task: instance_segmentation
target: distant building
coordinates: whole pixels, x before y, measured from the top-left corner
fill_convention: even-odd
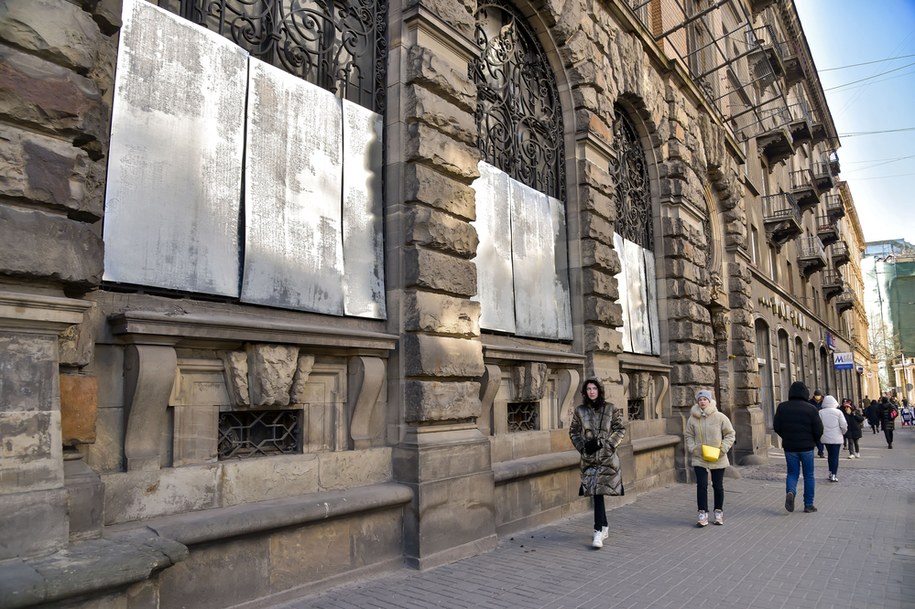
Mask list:
[[[738,431],[731,461],[748,465],[768,459],[774,409],[795,379],[840,397],[861,398],[869,357],[857,262],[863,240],[850,191],[840,179],[839,140],[793,1],[568,0],[564,2],[416,0],[104,0],[7,2],[1,12],[0,190],[0,577],[18,606],[206,608],[264,605],[404,564],[421,570],[491,549],[503,536],[590,508],[579,495],[579,457],[567,434],[583,380],[597,376],[628,426],[620,451],[627,495],[694,477],[682,434],[698,389],[711,388]]]
[[[871,332],[870,339],[874,357],[877,364],[881,390],[912,401],[915,396],[912,389],[915,351],[915,246],[902,239],[867,242],[862,264],[866,286],[867,303]]]

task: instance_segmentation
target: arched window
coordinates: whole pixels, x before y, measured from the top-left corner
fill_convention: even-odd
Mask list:
[[[478,279],[477,299],[481,304],[480,328],[537,338],[568,340],[572,338],[567,258],[564,196],[565,192],[563,134],[558,88],[543,49],[521,15],[507,3],[500,0],[487,0],[479,2],[475,35],[480,53],[470,70],[478,92],[475,117],[482,160],[479,164],[480,178],[475,181],[477,219],[474,223],[479,239],[476,262]]]
[[[620,288],[620,301],[623,311],[623,346],[625,351],[646,354],[660,354],[660,339],[658,322],[653,220],[651,192],[645,154],[637,131],[621,107],[617,106],[613,129],[614,139],[612,147],[614,156],[609,169],[616,181],[616,197],[617,219],[614,237],[614,246],[620,256],[622,269],[617,277]]]
[[[773,376],[769,332],[769,328],[765,321],[758,318],[755,323],[756,345],[756,352],[760,381],[760,405],[763,412],[767,428],[772,428],[775,407],[775,402],[773,388]]]

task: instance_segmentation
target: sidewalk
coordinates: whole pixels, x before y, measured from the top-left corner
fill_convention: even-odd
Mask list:
[[[277,606],[273,609],[344,609],[509,608],[580,609],[617,608],[650,609],[672,608],[822,609],[915,608],[915,428],[897,426],[893,450],[888,450],[882,434],[873,435],[868,427],[861,441],[862,459],[849,460],[844,450],[836,483],[826,482],[826,459],[816,459],[816,514],[784,511],[784,460],[781,451],[770,450],[770,465],[739,468],[741,479],[725,478],[725,525],[695,529],[695,486],[682,484],[651,491],[609,514],[611,535],[600,551],[591,549],[591,514],[572,517],[544,527],[501,539],[495,551],[423,572],[407,570],[344,586]]]

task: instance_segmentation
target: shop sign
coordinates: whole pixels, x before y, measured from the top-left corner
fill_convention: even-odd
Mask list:
[[[784,321],[789,322],[797,329],[806,331],[810,329],[805,315],[777,297],[759,297],[759,304],[762,308],[770,310],[775,315]]]
[[[837,370],[850,370],[854,368],[853,353],[849,352],[836,352],[834,355],[834,368]]]

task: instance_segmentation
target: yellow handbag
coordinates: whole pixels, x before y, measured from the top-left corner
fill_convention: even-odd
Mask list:
[[[704,461],[714,462],[720,459],[720,448],[708,445],[702,444],[701,423],[701,419],[698,423],[702,457]]]

